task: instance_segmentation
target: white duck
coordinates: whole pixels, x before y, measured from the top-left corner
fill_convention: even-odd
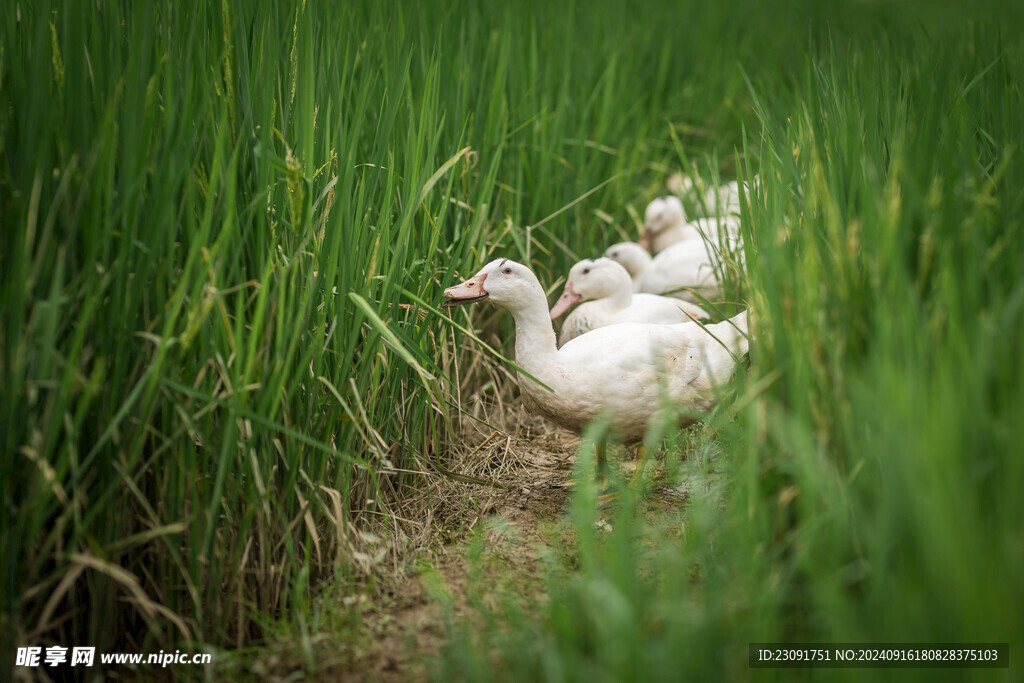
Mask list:
[[[676,242],[700,237],[699,232],[687,226],[687,218],[682,202],[678,197],[670,195],[656,198],[649,203],[645,210],[644,219],[644,234],[640,242],[652,249],[655,253]]]
[[[739,182],[734,180],[705,193],[705,203],[709,213],[725,216],[738,216],[741,212]],[[745,185],[745,193],[749,194],[750,188]]]
[[[721,289],[716,270],[718,262],[717,246],[698,239],[678,243],[653,257],[639,244],[632,242],[624,242],[613,245],[605,251],[605,256],[621,264],[628,272],[632,280],[635,292],[660,294],[694,302],[698,301],[695,292],[706,299],[710,299],[721,296]]]
[[[688,222],[682,203],[677,196],[658,197],[650,203],[645,211],[645,232],[641,242],[648,246],[653,254],[657,254],[678,243],[702,238],[715,242],[719,240],[720,233],[732,236],[738,235],[740,226],[739,217],[728,211],[722,211],[719,217],[699,218]],[[714,212],[713,205],[708,204],[708,208]],[[738,193],[736,197],[738,203]]]
[[[665,397],[696,412],[708,411],[715,402],[714,388],[726,382],[734,370],[737,357],[748,351],[746,313],[704,328],[693,322],[665,325],[625,323],[603,327],[580,336],[557,348],[543,288],[529,267],[506,259],[495,259],[473,277],[444,291],[446,307],[489,299],[513,314],[516,329],[515,362],[535,380],[519,372],[520,389],[526,405],[561,426],[581,434],[583,427],[600,415],[607,417],[612,433],[629,443],[643,439],[649,422],[659,413]],[[598,443],[598,466],[603,468],[603,447]]]
[[[622,265],[608,258],[603,257],[581,261],[572,267],[562,294],[550,312],[551,320],[557,318],[578,302],[582,302],[566,319],[558,336],[559,346],[580,335],[597,328],[624,322],[667,324],[686,322],[696,318],[708,318],[707,313],[696,305],[679,299],[644,293],[634,294],[630,275]]]
[[[703,178],[698,175],[695,183],[691,177],[677,173],[669,178],[667,184],[670,190],[678,196],[687,198],[693,202],[703,202],[703,209],[707,215],[740,215],[741,209],[739,182],[735,180],[716,186],[704,182]],[[744,182],[744,190],[748,197],[751,193],[751,186]],[[755,185],[759,180],[755,176]]]

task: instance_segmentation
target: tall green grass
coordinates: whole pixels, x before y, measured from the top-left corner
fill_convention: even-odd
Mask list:
[[[0,369],[2,650],[9,659],[15,645],[92,644],[104,650],[207,644],[224,648],[259,642],[283,619],[309,643],[321,622],[318,594],[373,579],[357,530],[394,528],[393,514],[433,462],[442,466],[458,407],[450,377],[469,387],[479,378],[459,374],[451,339],[462,335],[432,309],[441,288],[498,254],[530,262],[552,285],[573,261],[633,233],[635,215],[682,163],[722,177],[760,177],[745,214],[749,279],[729,286],[758,313],[750,376],[740,383],[735,416],[726,405],[709,421],[713,442],[688,434],[723,472],[711,490],[694,487],[682,527],[634,520],[627,503],[609,540],[593,531],[591,505],[575,506],[580,544],[551,571],[550,599],[528,616],[515,604],[445,658],[445,671],[467,677],[743,673],[750,640],[1020,640],[1024,566],[1019,522],[1022,294],[1021,46],[1011,7],[1000,23],[939,7],[866,5],[659,3],[648,6],[605,0],[594,3],[348,3],[341,7],[299,3],[14,3],[0,28]],[[475,312],[477,326],[509,335],[509,321]],[[704,475],[708,464],[696,457],[679,467]]]
[[[634,217],[676,163],[670,126],[689,151],[729,174],[744,123],[756,124],[745,83],[728,50],[708,54],[682,38],[694,24],[730,39],[730,17],[698,6],[685,13],[670,2],[640,14],[630,3],[532,3],[512,9],[493,3],[244,3],[174,3],[15,2],[5,9],[0,36],[0,294],[0,394],[3,658],[17,645],[92,644],[101,650],[170,648],[181,643],[231,647],[261,641],[281,619],[306,638],[319,627],[316,597],[325,587],[368,580],[357,530],[393,528],[394,509],[421,481],[415,473],[442,461],[457,408],[449,378],[456,375],[449,328],[432,306],[444,286],[497,253],[533,262],[548,283],[576,259],[634,230]]]
[[[1010,642],[1010,670],[944,672],[957,679],[1017,680],[1024,625],[1024,540],[1022,536],[1024,464],[1024,366],[1016,359],[1024,343],[1024,123],[1021,85],[1024,50],[1015,9],[985,7],[974,13],[921,3],[874,3],[811,8],[799,17],[736,12],[736,24],[747,29],[741,44],[725,46],[694,27],[679,39],[723,69],[702,74],[710,80],[742,70],[758,122],[746,129],[737,171],[754,186],[743,214],[748,274],[745,289],[755,322],[750,371],[735,382],[735,403],[720,406],[703,427],[667,449],[668,483],[685,485],[691,494],[681,518],[655,504],[655,516],[630,496],[607,514],[595,510],[582,489],[570,510],[571,542],[547,550],[547,595],[540,601],[510,595],[478,601],[468,626],[455,628],[438,677],[483,680],[667,680],[748,678],[747,647],[750,642]],[[933,679],[941,670],[873,671],[894,678]],[[816,670],[815,677],[862,680],[861,670]],[[805,671],[762,672],[768,678],[803,678]]]

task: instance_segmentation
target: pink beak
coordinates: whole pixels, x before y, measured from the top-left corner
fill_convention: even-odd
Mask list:
[[[486,273],[476,276],[457,285],[448,288],[443,292],[446,299],[440,306],[447,307],[476,302],[486,299],[489,295],[485,290],[483,284],[487,276]]]
[[[563,292],[556,303],[552,308],[550,312],[551,320],[555,319],[567,311],[571,306],[580,301],[582,297],[573,291],[571,280],[566,283]]]

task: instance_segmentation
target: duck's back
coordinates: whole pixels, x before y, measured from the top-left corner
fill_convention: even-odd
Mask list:
[[[633,295],[629,306],[615,310],[605,300],[587,301],[577,307],[566,319],[559,334],[559,345],[563,346],[569,341],[592,330],[611,325],[623,323],[639,323],[663,325],[687,322],[695,318],[707,318],[707,313],[694,304],[679,299],[650,294],[642,293]]]
[[[658,254],[642,281],[641,288],[643,292],[672,296],[689,301],[696,302],[696,297],[684,288],[692,288],[698,290],[702,296],[709,298],[716,296],[719,290],[718,278],[715,272],[713,247],[698,239],[679,243]]]

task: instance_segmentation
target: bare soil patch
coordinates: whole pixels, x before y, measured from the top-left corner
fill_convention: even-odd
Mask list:
[[[422,549],[417,568],[396,581],[377,609],[366,612],[363,625],[373,638],[351,665],[335,666],[317,675],[324,680],[357,681],[392,681],[423,680],[429,677],[429,657],[439,651],[446,639],[444,602],[449,601],[457,618],[467,609],[468,565],[466,535],[473,528],[482,525],[489,562],[500,564],[504,575],[532,590],[540,590],[537,548],[544,542],[544,529],[558,518],[569,497],[564,484],[570,478],[579,439],[566,431],[555,429],[539,418],[520,413],[510,420],[518,424],[509,432],[477,428],[466,445],[475,444],[453,464],[459,473],[491,479],[509,488],[495,488],[442,478],[427,492],[433,524],[449,542]]]

